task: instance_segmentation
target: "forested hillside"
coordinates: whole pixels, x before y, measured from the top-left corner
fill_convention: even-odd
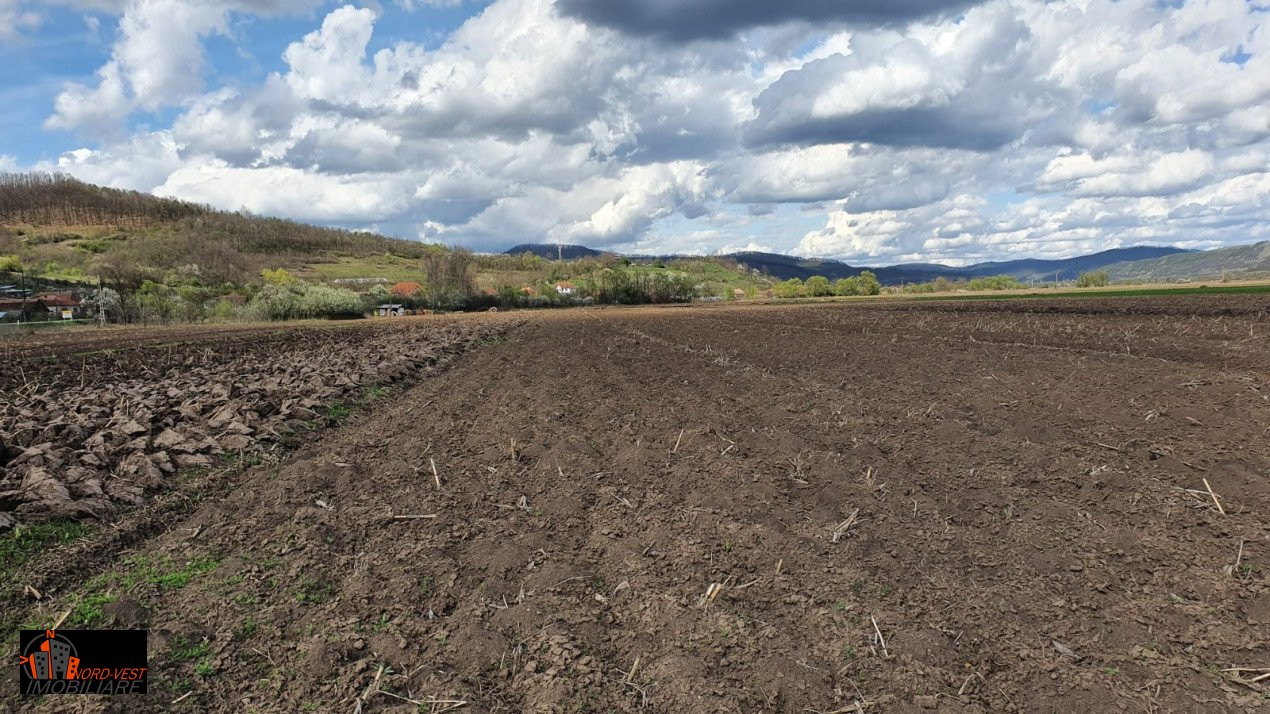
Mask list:
[[[95,186],[61,175],[38,173],[14,174],[0,174],[0,224],[8,227],[29,226],[59,227],[108,225],[135,228],[210,213],[210,208],[180,201],[158,198],[148,194]]]
[[[126,273],[157,280],[174,271],[197,275],[206,283],[258,281],[261,269],[282,267],[301,270],[307,265],[352,257],[387,254],[415,260],[440,247],[368,233],[313,226],[287,220],[214,210],[210,207],[129,191],[99,187],[66,176],[43,174],[0,174],[0,255],[17,256],[28,271],[48,278],[74,280],[98,276],[118,278]]]
[[[1106,268],[1113,279],[1123,281],[1171,281],[1181,279],[1260,277],[1270,276],[1270,240],[1252,244],[1215,249],[1210,251],[1176,254],[1153,259],[1114,264]]]

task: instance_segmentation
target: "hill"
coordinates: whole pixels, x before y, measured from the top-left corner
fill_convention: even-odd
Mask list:
[[[1137,246],[1125,248],[1117,248],[1072,258],[1051,260],[1035,259],[1024,259],[1000,262],[987,262],[971,265],[961,269],[962,274],[973,276],[1010,275],[1024,281],[1033,280],[1053,280],[1057,271],[1060,280],[1074,279],[1082,272],[1094,271],[1119,262],[1134,261],[1190,252],[1184,249],[1168,246]]]
[[[940,271],[927,270],[922,267],[913,268],[901,266],[861,267],[830,259],[805,258],[771,253],[748,251],[726,255],[748,269],[783,280],[794,278],[805,280],[814,275],[822,275],[831,281],[858,275],[864,270],[872,270],[883,285],[896,285],[907,282],[922,282],[932,280],[941,275],[950,275],[950,267]]]
[[[1198,279],[1228,276],[1254,276],[1260,274],[1270,274],[1270,241],[1263,241],[1258,243],[1204,251],[1169,255],[1152,259],[1117,263],[1106,266],[1111,278],[1116,281],[1129,281],[1164,282],[1187,278]]]
[[[17,255],[30,273],[53,279],[79,280],[94,276],[130,283],[147,279],[162,281],[174,274],[198,278],[206,285],[259,281],[261,269],[281,267],[302,272],[313,270],[311,266],[351,259],[390,256],[414,262],[441,247],[369,233],[313,226],[287,220],[216,210],[210,207],[141,193],[94,186],[63,175],[37,174],[0,174],[0,255]]]
[[[1009,275],[1025,282],[1032,280],[1054,280],[1056,272],[1059,280],[1073,280],[1081,273],[1099,269],[1115,263],[1186,252],[1182,249],[1162,246],[1138,246],[1113,249],[1093,254],[1054,260],[1030,259],[979,263],[959,268],[927,263],[902,264],[891,266],[861,267],[834,260],[803,258],[770,253],[752,252],[737,253],[727,256],[750,268],[780,279],[799,278],[804,280],[813,275],[822,275],[832,280],[857,275],[864,269],[873,271],[884,285],[930,281],[940,277],[957,279],[1003,275]]]
[[[548,260],[576,260],[582,258],[591,258],[601,256],[602,252],[585,246],[577,245],[530,243],[516,245],[503,252],[508,255],[518,255],[529,253]]]

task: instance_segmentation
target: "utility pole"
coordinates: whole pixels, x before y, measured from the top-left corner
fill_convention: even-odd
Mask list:
[[[106,323],[106,317],[104,301],[104,293],[101,276],[98,276],[98,314],[97,318],[99,326],[104,326]]]

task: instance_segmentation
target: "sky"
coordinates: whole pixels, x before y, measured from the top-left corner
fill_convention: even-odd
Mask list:
[[[1025,257],[1053,258],[1143,244],[1205,248],[1270,239],[1270,0],[344,0],[0,0],[0,171],[57,171],[96,183],[263,214],[491,251],[526,242],[573,243],[632,254],[709,253],[764,250],[872,265],[916,261],[955,264]]]

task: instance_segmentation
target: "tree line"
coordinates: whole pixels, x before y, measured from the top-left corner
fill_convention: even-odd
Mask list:
[[[212,212],[209,207],[171,199],[160,198],[139,192],[102,187],[84,183],[62,173],[0,173],[0,225],[23,225],[62,226],[110,224],[133,227],[180,219]]]
[[[842,278],[832,283],[825,276],[815,275],[808,278],[805,282],[798,278],[792,278],[776,284],[773,288],[773,296],[780,298],[817,297],[832,296],[880,295],[882,287],[875,273],[864,269],[859,275]]]

